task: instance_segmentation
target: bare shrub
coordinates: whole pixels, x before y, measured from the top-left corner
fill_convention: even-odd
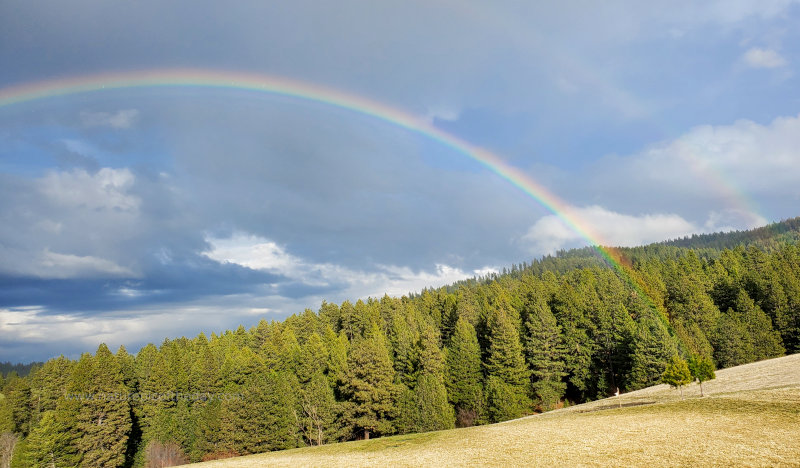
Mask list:
[[[18,436],[9,432],[4,432],[0,437],[0,468],[9,468],[11,465],[12,456],[16,445],[18,441]]]
[[[475,425],[478,416],[477,412],[473,409],[469,409],[459,408],[456,415],[456,427],[469,427]]]
[[[188,460],[186,456],[178,445],[174,443],[164,443],[157,441],[151,441],[147,446],[145,450],[145,468],[162,468],[186,464]]]

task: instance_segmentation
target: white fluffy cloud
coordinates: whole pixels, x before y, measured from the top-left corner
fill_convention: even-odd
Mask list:
[[[139,208],[141,202],[139,198],[129,193],[136,179],[132,172],[126,168],[119,169],[103,168],[95,173],[90,173],[82,169],[78,169],[67,172],[51,172],[39,179],[37,184],[39,191],[47,197],[53,203],[65,208],[76,208],[94,210],[108,210],[120,212],[136,212]]]
[[[654,144],[637,153],[625,157],[611,156],[603,159],[588,169],[583,186],[592,203],[627,212],[676,212],[700,226],[714,212],[738,213],[733,217],[744,224],[729,226],[740,229],[778,219],[797,215],[797,202],[800,196],[800,116],[779,117],[765,124],[743,119],[728,125],[704,125],[695,127],[675,139]]]
[[[310,286],[341,285],[341,290],[336,293],[351,298],[379,297],[385,294],[398,296],[421,290],[427,287],[437,287],[480,274],[484,274],[498,270],[488,266],[470,273],[448,265],[440,264],[434,265],[433,271],[415,270],[405,266],[387,265],[375,265],[371,271],[363,270],[356,270],[329,263],[312,263],[291,254],[283,247],[267,239],[249,234],[238,233],[228,238],[221,239],[211,237],[207,239],[212,248],[203,254],[220,263],[226,262],[281,275]]]
[[[745,64],[754,68],[776,68],[785,66],[787,63],[784,57],[781,56],[777,51],[770,49],[765,49],[754,47],[746,51],[742,58]]]
[[[681,237],[698,231],[695,226],[676,214],[649,214],[635,216],[614,212],[598,206],[571,209],[571,215],[580,220],[582,226],[595,240],[605,245],[618,246],[634,246],[667,239]],[[586,239],[565,224],[563,220],[555,215],[548,215],[538,220],[528,231],[522,240],[530,245],[532,253],[538,254],[551,254],[560,249],[586,243]]]
[[[586,207],[569,209],[570,215],[580,223],[580,227],[592,237],[592,241],[608,246],[616,246],[629,247],[678,238],[693,234],[720,232],[753,228],[767,224],[767,220],[756,214],[745,210],[733,209],[716,210],[709,212],[704,222],[694,223],[677,214],[658,213],[638,215],[623,214],[596,205]],[[521,240],[535,256],[552,254],[559,250],[588,245],[589,240],[579,234],[556,215],[549,215],[541,218],[531,226]]]

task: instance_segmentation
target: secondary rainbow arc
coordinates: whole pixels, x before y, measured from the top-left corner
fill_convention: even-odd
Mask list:
[[[606,242],[575,214],[571,206],[519,169],[510,165],[489,150],[475,146],[462,139],[441,130],[429,122],[400,109],[350,93],[305,82],[271,75],[200,69],[160,69],[154,70],[99,74],[62,78],[18,85],[0,89],[0,108],[42,99],[85,93],[132,88],[165,87],[200,87],[256,91],[305,100],[344,109],[375,118],[424,136],[472,159],[521,190],[559,218],[572,230],[586,240],[641,294],[654,305],[649,296],[643,291],[641,283],[620,253]]]

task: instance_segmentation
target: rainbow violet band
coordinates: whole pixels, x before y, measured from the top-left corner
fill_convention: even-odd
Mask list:
[[[590,243],[608,263],[618,271],[651,305],[655,306],[648,294],[644,293],[643,284],[619,251],[603,245],[608,245],[590,226],[582,221],[571,206],[520,170],[506,163],[498,156],[439,129],[426,120],[385,104],[356,95],[318,85],[271,75],[204,69],[158,69],[152,70],[107,73],[61,78],[17,85],[0,89],[0,107],[4,107],[54,97],[131,88],[176,87],[195,87],[253,91],[288,97],[336,107],[371,117],[421,135],[472,159],[515,186],[559,218],[572,230]]]

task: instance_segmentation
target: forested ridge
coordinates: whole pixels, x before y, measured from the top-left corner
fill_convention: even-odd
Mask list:
[[[104,345],[75,361],[62,357],[51,359],[22,378],[12,371],[0,384],[0,451],[4,461],[13,452],[12,466],[156,466],[385,435],[434,430],[501,421],[571,403],[582,402],[656,384],[672,358],[711,358],[719,369],[800,351],[800,217],[751,231],[700,236],[623,250],[633,271],[626,274],[611,267],[591,249],[578,249],[516,266],[507,271],[400,298],[387,297],[335,304],[324,302],[316,312],[310,309],[279,322],[263,320],[254,327],[146,345],[134,356],[122,348],[113,353]]]

